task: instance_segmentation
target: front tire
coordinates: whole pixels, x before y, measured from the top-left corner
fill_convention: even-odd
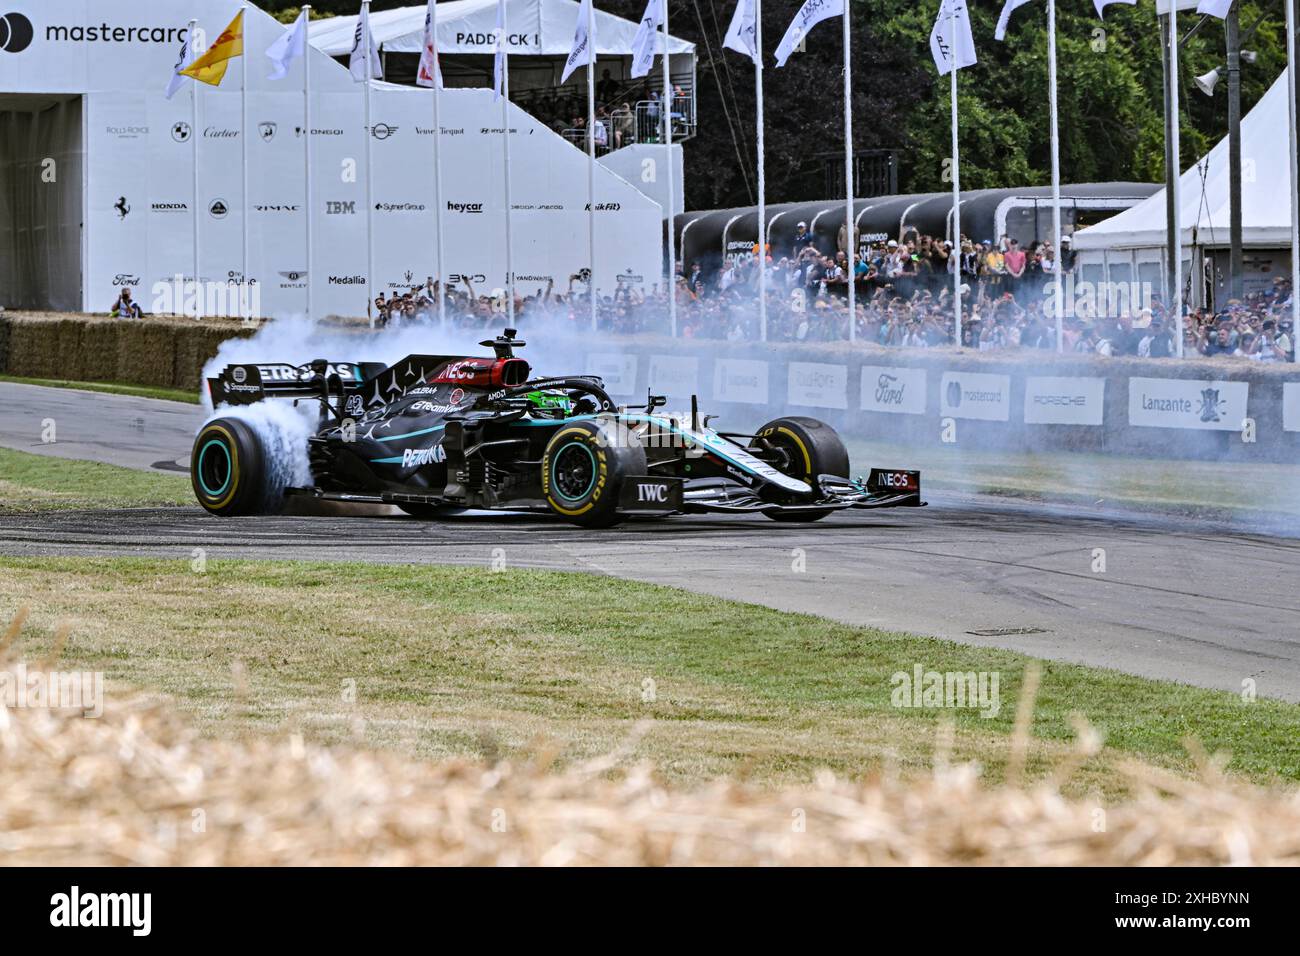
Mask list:
[[[761,450],[764,442],[777,450],[779,460],[773,463],[778,470],[787,475],[814,485],[816,476],[826,474],[849,478],[849,458],[845,446],[833,428],[817,419],[800,416],[790,416],[770,421],[759,429],[750,450]],[[771,512],[767,516],[779,522],[809,522],[819,520],[832,513],[832,509],[798,512]],[[801,502],[776,489],[769,492],[771,500],[783,504],[797,504]]]
[[[200,431],[193,445],[190,469],[193,490],[199,503],[209,512],[222,517],[276,513],[282,508],[284,485],[273,477],[263,441],[247,423],[233,418],[218,418],[206,424]]]
[[[554,513],[575,524],[593,528],[611,527],[625,518],[617,511],[622,483],[626,476],[646,474],[646,453],[636,436],[624,426],[609,420],[598,419],[575,422],[561,428],[551,437],[542,456],[541,477],[543,496]]]

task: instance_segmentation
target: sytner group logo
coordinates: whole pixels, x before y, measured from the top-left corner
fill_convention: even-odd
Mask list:
[[[22,52],[30,46],[34,38],[34,28],[32,22],[24,14],[13,12],[0,16],[0,52],[17,54]]]

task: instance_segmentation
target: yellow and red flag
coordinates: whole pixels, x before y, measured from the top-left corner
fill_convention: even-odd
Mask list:
[[[243,11],[241,11],[206,52],[180,73],[213,86],[219,85],[224,77],[230,60],[243,54]]]

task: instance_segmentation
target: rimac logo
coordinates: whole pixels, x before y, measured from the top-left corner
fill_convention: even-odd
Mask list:
[[[24,51],[32,42],[34,35],[34,29],[31,21],[21,13],[13,12],[0,17],[0,51],[17,54]]]

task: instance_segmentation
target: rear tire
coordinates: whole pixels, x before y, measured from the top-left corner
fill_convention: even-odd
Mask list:
[[[619,523],[626,517],[617,511],[623,478],[632,475],[645,475],[647,466],[645,452],[636,436],[624,426],[613,421],[597,419],[575,422],[559,429],[549,440],[541,461],[541,481],[543,496],[554,513],[582,527],[605,528]]]
[[[773,463],[778,470],[791,477],[813,484],[817,475],[828,474],[849,478],[849,458],[845,446],[833,428],[817,419],[800,416],[790,416],[770,421],[757,431],[757,436],[784,453],[785,461]],[[781,522],[809,522],[819,520],[832,513],[833,509],[802,512],[769,512],[768,517]],[[787,493],[774,489],[769,492],[770,500],[783,504],[798,504],[798,500]],[[751,449],[762,448],[760,442],[756,440],[750,445]]]
[[[283,504],[284,481],[274,479],[262,439],[246,422],[231,418],[218,418],[206,424],[200,431],[193,445],[190,469],[193,490],[199,503],[210,513],[221,517],[278,513]]]

